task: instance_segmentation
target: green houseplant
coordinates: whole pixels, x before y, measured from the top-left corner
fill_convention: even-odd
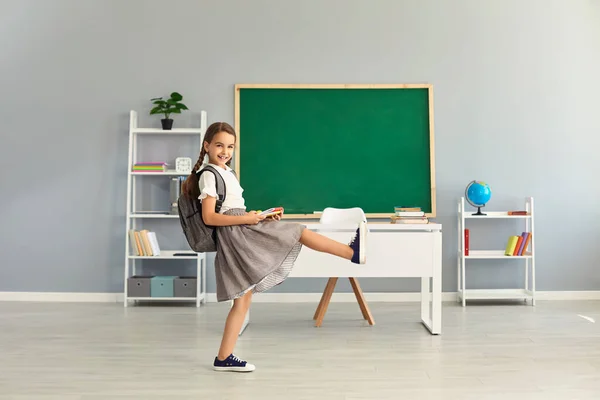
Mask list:
[[[173,119],[169,118],[171,114],[181,114],[181,110],[188,110],[187,106],[181,102],[183,98],[181,94],[177,92],[172,92],[169,98],[165,100],[161,97],[153,98],[151,100],[155,106],[150,112],[150,115],[160,114],[164,114],[165,118],[161,120],[162,127],[164,130],[168,130],[172,129]]]

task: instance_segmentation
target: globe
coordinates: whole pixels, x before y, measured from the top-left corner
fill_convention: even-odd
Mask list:
[[[472,180],[467,186],[465,190],[465,197],[468,203],[474,207],[478,207],[478,212],[471,215],[487,215],[481,212],[481,207],[484,207],[489,201],[491,197],[491,190],[488,184],[482,181]]]

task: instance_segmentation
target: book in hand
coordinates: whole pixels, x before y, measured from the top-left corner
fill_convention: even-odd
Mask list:
[[[268,217],[280,214],[282,214],[284,209],[282,208],[284,207],[275,207],[259,212],[259,215],[263,216]]]

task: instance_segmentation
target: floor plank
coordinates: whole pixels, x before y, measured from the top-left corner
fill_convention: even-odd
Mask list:
[[[228,308],[227,304],[208,304],[200,308],[173,303],[123,308],[121,304],[93,303],[44,303],[0,302],[0,399],[57,399],[66,400],[200,398],[303,399],[509,399],[597,399],[600,392],[600,325],[578,316],[584,315],[600,322],[600,301],[538,301],[536,307],[519,304],[486,303],[463,308],[453,302],[443,304],[443,335],[433,336],[419,323],[420,307],[418,303],[369,303],[377,325],[369,326],[354,303],[331,303],[322,327],[313,327],[315,303],[254,303],[251,310],[251,323],[238,343],[236,354],[257,365],[257,370],[251,374],[217,373],[211,370],[211,363],[217,350]]]

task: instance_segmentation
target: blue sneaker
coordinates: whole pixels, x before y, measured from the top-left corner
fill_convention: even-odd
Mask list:
[[[213,365],[213,369],[216,371],[223,371],[246,372],[255,371],[255,366],[240,359],[233,354],[231,354],[224,360],[220,360],[216,356]]]
[[[366,264],[366,242],[367,228],[366,223],[362,222],[361,221],[354,237],[349,245],[354,251],[351,261],[357,264]]]

